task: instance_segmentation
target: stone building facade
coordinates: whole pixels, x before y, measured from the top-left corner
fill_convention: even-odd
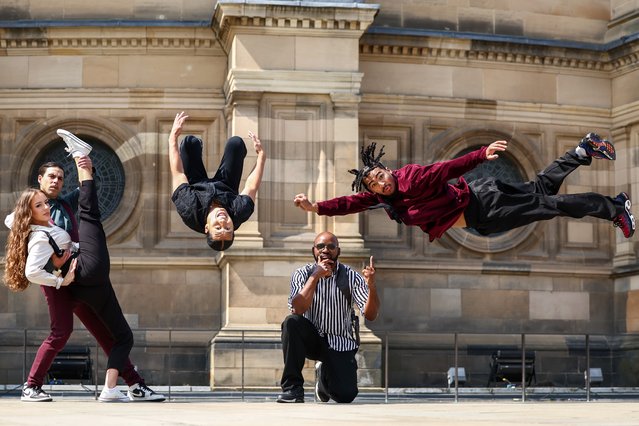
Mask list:
[[[485,238],[457,228],[431,244],[421,230],[395,224],[379,211],[333,218],[309,215],[291,205],[294,194],[305,191],[314,201],[351,193],[349,169],[357,165],[359,146],[372,140],[385,145],[387,166],[440,161],[497,139],[509,140],[509,152],[486,172],[514,179],[528,179],[592,130],[614,141],[618,155],[616,162],[599,161],[570,175],[562,189],[567,193],[592,191],[613,195],[623,190],[639,201],[636,167],[639,149],[639,0],[463,0],[301,1],[237,0],[185,2],[114,0],[101,10],[80,1],[66,1],[63,8],[43,0],[15,0],[0,7],[0,213],[7,214],[42,158],[62,155],[55,129],[64,127],[99,146],[98,170],[104,177],[105,198],[111,207],[105,226],[112,256],[112,281],[137,337],[133,357],[151,383],[166,383],[169,370],[174,384],[277,386],[282,369],[278,325],[284,319],[291,271],[309,261],[313,235],[328,229],[340,238],[343,262],[359,267],[374,254],[382,300],[381,318],[367,326],[359,359],[363,386],[382,386],[386,360],[390,386],[440,386],[452,361],[453,333],[459,333],[461,361],[480,384],[487,378],[487,355],[497,348],[517,348],[524,332],[528,348],[538,351],[538,378],[557,384],[575,384],[583,373],[584,334],[590,335],[610,385],[637,385],[635,334],[639,329],[639,287],[635,237],[627,240],[606,221],[555,219]],[[254,216],[239,231],[233,248],[219,255],[208,250],[204,238],[184,227],[171,202],[166,139],[176,112],[186,110],[190,117],[185,131],[203,138],[205,163],[211,173],[217,166],[227,137],[256,131],[269,156]],[[0,290],[0,383],[19,383],[23,339],[32,353],[44,332],[22,330],[48,327],[48,312],[37,287],[20,294]],[[388,359],[383,346],[388,339],[391,349]],[[255,158],[249,151],[247,175]]]

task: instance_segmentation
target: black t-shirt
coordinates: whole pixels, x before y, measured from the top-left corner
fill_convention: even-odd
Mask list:
[[[203,233],[211,204],[215,201],[226,209],[233,222],[235,231],[250,217],[254,210],[254,201],[247,195],[240,195],[222,182],[216,181],[205,181],[191,185],[184,183],[179,186],[173,193],[171,198],[177,209],[177,211],[185,224],[196,232]]]

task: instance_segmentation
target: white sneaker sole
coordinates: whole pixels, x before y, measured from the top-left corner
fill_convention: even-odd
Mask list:
[[[82,140],[70,132],[66,130],[62,129],[57,129],[56,133],[64,140],[68,147],[70,144],[73,148],[69,147],[65,149],[69,152],[73,155],[76,151],[82,155],[88,155],[92,150],[92,146]]]
[[[21,402],[51,402],[54,400],[51,398],[39,399],[35,399],[27,398],[25,399],[21,398]]]
[[[127,403],[129,402],[129,398],[125,397],[126,398],[103,398],[99,397],[98,400],[99,402],[108,403]]]

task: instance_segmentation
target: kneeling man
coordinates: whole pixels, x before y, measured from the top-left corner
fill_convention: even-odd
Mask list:
[[[331,399],[339,403],[351,403],[358,394],[357,381],[357,364],[355,358],[359,345],[358,321],[352,306],[354,302],[367,320],[372,321],[377,317],[380,303],[375,284],[375,272],[372,255],[369,265],[364,268],[361,275],[349,267],[338,262],[340,251],[337,237],[331,233],[325,232],[316,236],[312,250],[316,262],[298,269],[292,274],[289,301],[291,313],[282,324],[282,335],[284,367],[281,383],[283,393],[278,396],[277,402],[304,402],[303,376],[302,371],[306,358],[316,360],[316,383],[315,392],[317,400],[327,402]]]

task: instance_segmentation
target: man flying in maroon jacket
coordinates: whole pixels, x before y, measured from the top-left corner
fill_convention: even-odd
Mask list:
[[[367,191],[314,203],[310,202],[305,194],[297,194],[294,199],[294,204],[304,210],[327,216],[344,215],[361,212],[371,208],[384,207],[391,218],[407,225],[419,226],[428,235],[431,242],[452,227],[472,227],[482,236],[502,232],[538,221],[564,216],[576,218],[591,216],[612,221],[613,225],[620,228],[626,238],[631,238],[635,229],[635,219],[631,212],[631,203],[627,194],[622,192],[614,198],[591,192],[578,194],[557,194],[564,179],[580,165],[590,165],[593,158],[615,160],[615,151],[612,144],[593,133],[588,133],[576,148],[569,151],[536,176],[535,180],[522,183],[506,183],[492,177],[482,178],[468,182],[461,176],[484,162],[497,159],[499,151],[506,151],[507,141],[496,141],[475,151],[451,160],[425,165],[410,164],[396,170],[387,169],[379,160],[384,155],[383,147],[375,157],[375,143],[361,150],[363,169],[349,171],[357,176],[352,185],[354,191],[361,191],[362,185]],[[457,183],[449,184],[450,179],[457,179]]]

